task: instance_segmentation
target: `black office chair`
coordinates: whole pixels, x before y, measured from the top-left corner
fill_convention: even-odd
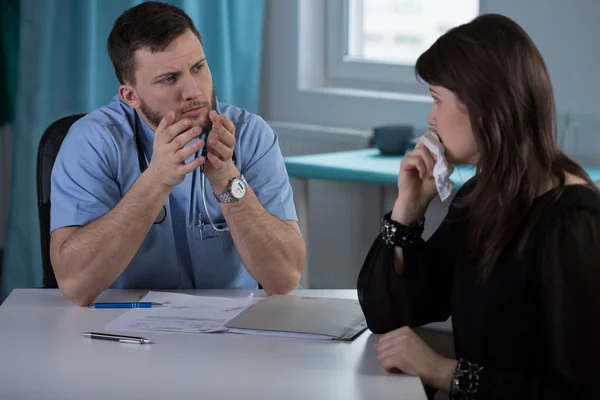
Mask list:
[[[37,175],[36,182],[37,186],[38,206],[42,257],[43,275],[43,286],[46,288],[58,288],[58,286],[50,260],[50,205],[51,173],[60,147],[71,126],[86,114],[79,114],[62,118],[52,123],[44,132],[39,142],[37,158]]]

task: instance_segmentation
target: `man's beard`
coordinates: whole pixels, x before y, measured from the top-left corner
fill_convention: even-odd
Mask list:
[[[164,115],[160,112],[151,108],[140,97],[140,110],[150,123],[156,127],[158,127]],[[213,87],[210,106],[206,107],[208,111],[203,121],[199,125],[203,130],[203,132],[209,132],[212,128],[212,122],[209,117],[210,110],[216,110],[216,92]],[[185,109],[176,110],[175,113],[174,123],[182,119],[182,114],[187,111],[194,108],[206,106],[206,103],[198,101],[193,101],[186,105]]]

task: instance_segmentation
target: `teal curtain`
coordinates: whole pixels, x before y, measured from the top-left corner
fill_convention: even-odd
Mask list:
[[[107,103],[116,92],[118,85],[113,68],[106,53],[106,40],[116,18],[128,8],[142,2],[129,0],[20,0],[20,33],[18,90],[14,130],[15,146],[10,208],[1,297],[5,298],[15,288],[42,286],[41,256],[35,182],[35,167],[38,142],[44,130],[50,123],[63,116],[88,112]],[[187,11],[203,37],[205,52],[209,61],[219,99],[256,113],[258,106],[258,98],[264,6],[264,0],[175,0],[169,2]]]

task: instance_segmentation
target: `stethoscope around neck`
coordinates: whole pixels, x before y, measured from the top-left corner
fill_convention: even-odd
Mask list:
[[[138,158],[140,173],[143,173],[148,168],[148,164],[144,152],[138,125],[138,116],[136,112],[134,116],[134,133]],[[200,167],[201,181],[202,202],[211,227],[216,231],[220,232],[229,231],[227,226],[222,227],[214,225],[206,200],[206,177],[203,171],[204,165]],[[167,214],[167,210],[164,204],[161,210],[155,219],[154,224],[161,224],[166,218]],[[206,158],[206,144],[201,154]],[[235,164],[236,157],[234,152],[233,157],[233,161]],[[199,224],[200,230],[203,227]]]

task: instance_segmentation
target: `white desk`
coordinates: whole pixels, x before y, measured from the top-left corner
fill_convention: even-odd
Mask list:
[[[292,339],[229,334],[143,333],[155,344],[139,345],[87,339],[80,336],[81,331],[102,331],[105,324],[125,311],[121,310],[96,310],[77,307],[62,297],[58,290],[44,289],[20,289],[12,292],[0,309],[0,398],[5,399],[218,399],[234,400],[269,399],[427,399],[420,379],[399,374],[388,374],[379,365],[372,345],[378,336],[366,331],[351,343],[300,339]],[[137,301],[145,291],[109,291],[101,295],[97,301]],[[356,298],[355,290],[304,290],[299,293],[329,297]],[[197,291],[185,293],[221,296],[247,296],[250,291]],[[264,296],[262,292],[254,291],[255,295]]]

